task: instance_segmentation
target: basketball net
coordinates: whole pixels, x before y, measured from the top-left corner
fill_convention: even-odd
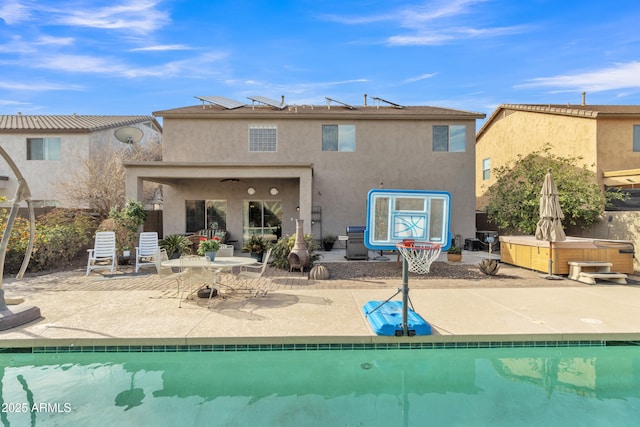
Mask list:
[[[442,248],[440,244],[427,242],[417,242],[413,240],[405,240],[396,244],[398,250],[407,262],[409,272],[423,275],[429,273],[431,264],[437,259],[441,252]]]

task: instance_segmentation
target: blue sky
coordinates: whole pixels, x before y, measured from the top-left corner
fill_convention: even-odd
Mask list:
[[[502,103],[580,104],[582,91],[587,91],[587,104],[640,104],[640,3],[636,0],[599,1],[551,0],[297,0],[245,1],[233,0],[169,1],[147,0],[72,1],[54,0],[0,0],[0,114],[150,114],[154,111],[197,104],[196,95],[221,95],[248,103],[247,96],[259,95],[277,99],[284,95],[288,104],[325,104],[325,96],[359,106],[365,93],[404,105],[429,105],[474,111],[489,114]]]

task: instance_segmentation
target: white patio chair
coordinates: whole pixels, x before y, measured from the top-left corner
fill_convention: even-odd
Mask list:
[[[156,257],[158,256],[159,243],[158,245],[158,232],[141,232],[139,238],[139,243],[135,250],[136,261],[135,266],[136,274],[141,267],[154,267],[157,269]]]
[[[250,290],[254,296],[262,295],[266,295],[266,290],[261,291],[261,287],[264,283],[264,275],[273,249],[269,248],[263,257],[263,262],[242,267],[240,272],[235,277],[236,289],[243,289]]]
[[[109,231],[104,232],[97,232],[95,237],[94,248],[87,251],[89,252],[87,266],[86,275],[88,275],[90,271],[100,269],[109,269],[112,275],[116,269],[117,258],[116,251],[116,239],[115,232]]]
[[[209,305],[213,294],[216,282],[216,275],[220,270],[209,265],[210,261],[209,257],[203,257],[191,255],[180,256],[180,269],[181,281],[183,286],[180,295],[179,307],[181,307],[181,303],[184,298],[185,291],[187,294],[187,299],[207,284],[210,288],[209,299]]]
[[[178,271],[174,271],[174,267],[163,266],[162,263],[169,260],[167,253],[165,249],[159,249],[156,259],[155,263],[158,275],[161,279],[166,280],[175,280],[177,285],[176,297],[180,297],[180,290],[183,280],[183,275]]]

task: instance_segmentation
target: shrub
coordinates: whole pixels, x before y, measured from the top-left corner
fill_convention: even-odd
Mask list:
[[[167,236],[159,242],[160,248],[165,250],[170,258],[176,253],[179,255],[190,254],[192,251],[191,247],[192,243],[187,237],[180,235],[176,234],[172,234]]]
[[[17,217],[13,225],[6,250],[4,268],[6,272],[17,272],[22,264],[28,245],[30,234],[30,224],[28,220],[21,217]],[[2,230],[2,234],[0,234],[0,239],[3,235],[6,227],[9,214],[9,210],[3,207],[0,211],[0,230]]]
[[[133,200],[129,200],[123,209],[112,208],[109,214],[109,218],[103,221],[100,225],[98,231],[115,231],[117,246],[120,253],[125,250],[131,250],[136,246],[138,237],[138,229],[144,222],[146,218],[146,213],[142,205],[138,202]]]
[[[279,239],[275,246],[273,247],[271,257],[273,266],[280,269],[290,269],[288,258],[288,256],[295,243],[296,235],[292,235]],[[309,234],[304,234],[304,240],[309,252],[311,264],[319,259],[322,255],[315,253],[318,247],[313,235]]]
[[[81,211],[56,209],[51,212],[38,218],[36,226],[36,234],[35,245],[30,266],[35,270],[42,270],[69,263],[78,257],[80,253],[86,249],[95,228],[95,221],[88,215]]]
[[[83,212],[63,209],[56,209],[38,218],[35,225],[35,234],[34,245],[28,271],[39,271],[67,264],[76,258],[80,252],[85,250],[95,226],[94,221]],[[30,234],[30,224],[28,220],[21,217],[17,217],[12,230],[7,249],[5,261],[5,271],[14,273],[18,271],[24,259],[28,245]],[[5,209],[0,209],[0,227],[4,230],[9,211]]]

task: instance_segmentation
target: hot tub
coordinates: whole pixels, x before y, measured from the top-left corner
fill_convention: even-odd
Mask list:
[[[611,271],[620,273],[633,274],[633,263],[634,247],[632,241],[595,239],[574,237],[567,237],[566,241],[552,243],[538,240],[533,236],[499,236],[501,261],[510,264],[547,273],[549,272],[549,259],[551,254],[553,263],[552,274],[569,275],[569,261],[599,261],[612,263]]]

